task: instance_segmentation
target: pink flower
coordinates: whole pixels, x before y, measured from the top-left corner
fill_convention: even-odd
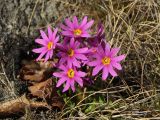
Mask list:
[[[117,76],[117,74],[114,69],[115,67],[117,70],[121,70],[122,68],[120,64],[120,60],[121,62],[124,58],[125,60],[125,55],[116,56],[116,55],[119,51],[121,49],[117,48],[113,48],[111,49],[109,45],[110,44],[106,44],[105,49],[103,49],[100,45],[98,48],[97,54],[95,54],[95,56],[96,60],[88,63],[89,66],[95,66],[93,70],[92,75],[95,76],[102,68],[103,70],[102,75],[102,79],[105,80],[106,80],[106,77],[107,79],[109,72],[113,77]]]
[[[74,68],[72,68],[68,66],[66,66],[66,67],[62,65],[58,68],[62,70],[61,72],[57,72],[53,73],[54,76],[60,78],[57,83],[56,87],[58,87],[62,85],[62,84],[66,82],[65,86],[63,90],[63,92],[67,91],[71,86],[72,91],[75,92],[75,87],[74,85],[76,81],[82,88],[83,86],[83,81],[81,77],[83,77],[87,74],[81,71],[78,71]]]
[[[46,35],[44,31],[40,30],[40,32],[42,37],[40,40],[39,38],[34,41],[42,46],[43,47],[37,48],[32,50],[33,52],[38,53],[40,54],[38,58],[36,59],[37,61],[40,60],[45,54],[45,62],[49,59],[51,59],[53,55],[53,50],[54,50],[59,39],[59,36],[56,37],[56,36],[58,29],[56,28],[53,33],[50,27],[48,27],[48,36]]]
[[[98,28],[96,34],[92,37],[88,38],[87,41],[88,42],[90,46],[95,47],[96,47],[102,43],[103,42],[105,42],[105,37],[104,28],[102,24],[100,23],[98,26]]]
[[[71,67],[73,66],[80,67],[80,60],[87,60],[87,57],[83,54],[85,53],[89,50],[88,49],[87,47],[83,48],[79,48],[80,44],[77,40],[76,43],[73,37],[69,42],[69,44],[67,44],[59,45],[60,50],[61,50],[59,54],[61,58],[59,63],[62,64],[67,63],[68,66]]]
[[[68,19],[69,18],[65,19],[65,22],[67,26],[66,26],[62,24],[61,27],[64,31],[62,31],[62,33],[64,36],[71,37],[77,37],[75,38],[80,37],[90,37],[90,34],[88,33],[88,29],[91,27],[94,22],[92,19],[91,21],[87,22],[87,16],[85,16],[80,24],[79,24],[76,16],[73,17],[73,22],[72,22]]]

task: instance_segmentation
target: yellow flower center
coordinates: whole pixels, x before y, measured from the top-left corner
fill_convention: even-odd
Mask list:
[[[53,46],[53,42],[48,42],[47,48],[48,48],[49,51]]]
[[[103,65],[106,65],[110,64],[111,60],[109,57],[104,57],[102,60]]]
[[[69,69],[67,73],[67,74],[69,78],[73,78],[75,74],[74,70],[73,69]]]
[[[68,54],[71,58],[74,54],[74,50],[70,48],[67,53],[68,53]]]
[[[78,36],[82,34],[82,30],[78,29],[76,29],[73,31],[75,36],[76,34]]]

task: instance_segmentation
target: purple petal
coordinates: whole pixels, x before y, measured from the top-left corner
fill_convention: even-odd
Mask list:
[[[114,56],[119,52],[120,48],[112,48],[110,53],[109,53],[112,58]]]
[[[97,61],[94,61],[87,63],[89,66],[96,66],[101,62]]]
[[[74,40],[75,42],[74,38],[71,38],[70,43],[70,47],[73,48],[74,46]]]
[[[108,68],[109,73],[114,77],[118,75],[117,74],[113,69],[112,65],[109,65]]]
[[[63,47],[65,46],[59,43],[57,43],[57,48],[64,52],[67,50]]]
[[[125,55],[122,55],[112,58],[112,61],[116,62],[123,61],[121,60],[125,59],[126,56]]]
[[[55,44],[58,42],[59,38],[59,37],[58,35],[54,41],[54,45]]]
[[[105,52],[107,55],[110,51],[110,46],[107,42],[105,48]]]
[[[69,31],[62,31],[62,34],[66,36],[73,37],[74,37],[73,33]]]
[[[67,70],[67,69],[64,65],[60,65],[58,68],[66,72]]]
[[[78,59],[84,60],[88,60],[88,59],[85,55],[81,54],[77,54],[74,56]]]
[[[69,40],[70,42],[70,37],[64,37],[63,44],[64,45],[68,44]]]
[[[47,36],[44,31],[40,30],[41,35],[44,40],[49,41],[48,37]]]
[[[68,27],[62,24],[60,26],[63,30],[67,31],[70,30],[70,31],[72,30]]]
[[[73,60],[69,59],[71,60],[67,60],[67,64],[69,68],[71,68],[73,63]]]
[[[87,23],[87,24],[83,26],[84,31],[85,30],[91,27],[94,22],[94,20],[91,20],[91,21]]]
[[[68,60],[65,58],[61,58],[59,62],[59,64],[63,64]],[[61,57],[62,57],[62,56],[61,55]]]
[[[97,51],[98,54],[102,57],[106,56],[103,48],[101,45],[99,45]]]
[[[79,68],[80,66],[81,68],[79,61],[75,60],[77,59],[75,57],[73,60],[73,65]]]
[[[91,37],[91,35],[87,33],[84,33],[80,36],[83,37]]]
[[[53,33],[52,37],[54,37],[51,39],[55,38],[58,31],[58,28],[56,28]]]
[[[67,26],[73,29],[74,29],[73,23],[67,18],[66,20],[65,18],[65,22]]]
[[[122,70],[122,65],[121,67],[120,63],[115,62],[111,62],[112,66],[119,70]]]
[[[80,25],[80,29],[81,28],[87,23],[87,16],[85,16]]]
[[[82,61],[83,64],[81,65],[83,66],[87,65],[89,61],[90,60],[85,60],[87,61]]]
[[[53,54],[53,50],[51,50],[50,53],[50,60],[52,58]]]
[[[97,65],[93,70],[92,75],[95,76],[103,67],[103,65]]]
[[[105,55],[101,54],[103,55],[97,54],[96,53],[92,56],[97,59],[97,62],[98,60],[100,64],[101,62],[101,61],[104,56]]]
[[[40,47],[42,48],[37,48],[32,50],[32,52],[37,53],[42,53],[42,52],[47,50],[46,47]]]
[[[62,78],[58,80],[56,87],[58,87],[62,85],[66,80],[65,78]]]
[[[77,41],[76,40],[74,47],[74,48],[78,48],[80,45],[81,44]]]
[[[52,31],[49,25],[48,28],[48,34],[50,41],[52,38]]]
[[[46,46],[47,45],[47,41],[46,41],[42,39],[36,39],[35,42],[42,45]]]
[[[84,72],[78,71],[77,74],[79,77],[85,77],[86,75],[86,73]]]
[[[109,73],[107,67],[104,67],[103,70],[102,76],[102,80],[106,80],[108,76]]]
[[[73,19],[73,24],[75,27],[73,28],[77,28],[78,26],[78,21],[76,16],[74,16]]]
[[[47,50],[46,50],[42,52],[36,60],[37,62],[39,60],[46,54]]]
[[[55,72],[54,71],[53,76],[58,77],[64,77],[64,73],[62,72]]]
[[[68,79],[66,83],[66,84],[63,90],[63,92],[67,91],[69,89],[70,85],[70,81]]]
[[[82,87],[83,87],[83,80],[79,77],[75,77],[75,81]]]
[[[43,62],[47,62],[48,58],[49,60],[50,55],[50,51],[48,51],[45,57],[45,61]]]
[[[88,48],[87,47],[85,48],[76,49],[75,52],[76,53],[87,53],[88,52]]]
[[[71,88],[74,93],[75,91],[74,80],[71,80],[70,83]]]

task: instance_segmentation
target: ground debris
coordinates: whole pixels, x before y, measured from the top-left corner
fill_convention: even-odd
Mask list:
[[[45,102],[38,102],[31,100],[30,99],[25,96],[27,95],[23,95],[23,96],[16,98],[6,102],[1,103],[0,106],[0,118],[3,117],[7,117],[15,115],[17,116],[18,115],[21,113],[21,114],[25,112],[25,108],[28,107],[33,108],[37,108],[41,107],[42,108],[46,108],[50,109],[50,106]]]
[[[50,95],[52,91],[52,86],[53,88],[52,83],[52,79],[51,78],[47,80],[39,83],[35,83],[33,86],[29,86],[28,88],[32,95],[40,98],[45,98]]]
[[[27,107],[31,108],[29,109],[35,109],[33,108],[44,110],[48,109],[53,110],[56,108],[60,109],[61,111],[64,105],[63,99],[58,95],[56,87],[52,77],[53,67],[53,61],[49,61],[45,62],[43,60],[39,61],[35,61],[31,60],[32,61],[28,61],[24,60],[26,61],[22,61],[22,67],[20,70],[19,80],[28,82],[27,83],[28,91],[26,90],[24,94],[24,95],[21,96],[6,102],[1,103],[0,106],[0,118],[3,117],[3,118],[11,116],[20,116],[20,115],[25,113],[26,106]]]
[[[52,74],[49,73],[52,73],[53,62],[51,61],[44,62],[42,61],[37,62],[35,61],[24,61],[26,60],[22,61],[22,69],[21,67],[19,78],[22,80],[28,81],[32,83],[36,82],[40,82],[45,80],[49,78],[49,76],[50,78]]]

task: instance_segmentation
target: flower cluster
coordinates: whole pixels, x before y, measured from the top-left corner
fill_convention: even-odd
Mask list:
[[[88,71],[84,71],[83,67],[86,66],[93,67],[92,74],[90,75],[94,76],[101,72],[102,70],[102,80],[106,80],[109,75],[109,74],[114,77],[117,76],[116,70],[121,70],[122,68],[120,63],[124,58],[125,60],[125,55],[123,55],[117,56],[117,52],[118,53],[120,49],[118,48],[111,48],[111,46],[106,42],[105,38],[104,29],[101,23],[100,25],[99,23],[97,32],[95,34],[91,34],[91,28],[94,22],[93,20],[89,21],[88,20],[87,16],[84,17],[81,22],[78,20],[76,16],[74,16],[72,22],[69,18],[65,19],[64,24],[60,25],[61,30],[58,34],[58,28],[54,29],[54,31],[53,32],[49,26],[48,29],[48,33],[47,35],[44,31],[40,30],[41,36],[41,38],[38,38],[34,41],[39,44],[40,44],[40,48],[33,49],[33,52],[39,54],[39,56],[36,60],[38,61],[44,57],[45,58],[44,62],[45,62],[50,59],[58,58],[58,62],[56,66],[58,68],[58,72],[54,72],[53,75],[59,79],[56,86],[59,87],[63,84],[65,84],[63,91],[63,92],[68,91],[70,87],[74,93],[75,89],[75,83],[77,83],[82,87],[83,87],[84,79],[85,81],[87,77],[92,77],[88,75],[87,74]],[[60,40],[61,37],[61,42]]]

